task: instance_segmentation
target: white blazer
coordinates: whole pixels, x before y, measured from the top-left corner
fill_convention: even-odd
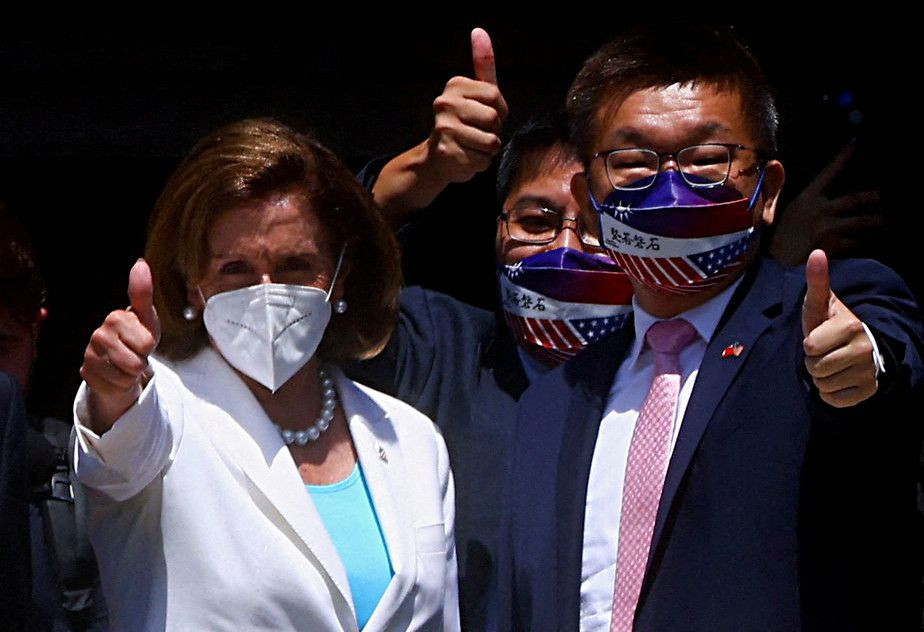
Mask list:
[[[80,422],[87,419],[87,389],[83,384],[76,399],[74,460],[78,478],[88,487],[88,530],[97,557],[113,630],[256,630],[357,631],[357,620],[346,572],[284,443],[248,387],[217,353],[209,348],[176,365],[153,359],[154,376],[135,405],[100,438]],[[385,538],[395,574],[364,630],[458,630],[459,624],[453,527],[454,493],[445,444],[429,419],[402,402],[357,384],[336,372],[336,387]]]

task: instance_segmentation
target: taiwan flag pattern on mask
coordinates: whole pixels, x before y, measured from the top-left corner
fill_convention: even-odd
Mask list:
[[[718,284],[743,264],[743,258],[758,235],[753,226],[747,198],[710,205],[653,209],[635,209],[604,203],[599,208],[603,244],[616,262],[640,282],[659,290],[679,294],[694,293]]]
[[[632,311],[631,301],[632,289],[627,277],[610,262],[598,257],[597,269],[580,269],[587,266],[588,255],[574,255],[569,252],[553,251],[539,256],[550,259],[548,267],[520,263],[501,267],[499,276],[502,308],[506,322],[518,340],[527,345],[532,353],[554,365],[567,360],[585,347],[623,327]]]
[[[598,203],[591,193],[590,200],[599,215],[602,245],[629,276],[657,291],[675,294],[692,294],[722,283],[729,276],[737,273],[758,236],[758,230],[754,225],[753,206],[763,183],[764,171],[760,173],[754,193],[750,199],[728,184],[693,186],[676,170],[660,173],[649,186],[632,189],[613,189],[602,203]]]

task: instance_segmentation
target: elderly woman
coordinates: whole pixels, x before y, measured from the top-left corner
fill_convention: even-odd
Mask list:
[[[384,346],[392,326],[400,276],[393,236],[370,199],[340,162],[317,142],[270,120],[247,120],[221,129],[201,141],[171,177],[154,210],[145,261],[139,260],[129,275],[130,310],[113,311],[92,335],[80,373],[85,381],[77,396],[75,461],[79,479],[91,489],[90,536],[97,555],[115,630],[449,630],[458,629],[452,482],[444,443],[428,419],[402,403],[346,379],[335,363],[369,356]]]

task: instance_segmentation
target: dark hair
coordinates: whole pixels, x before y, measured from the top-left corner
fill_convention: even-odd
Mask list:
[[[497,171],[496,188],[499,206],[503,203],[513,189],[526,179],[538,175],[551,158],[558,164],[579,159],[576,150],[570,141],[567,123],[563,109],[538,113],[514,131],[503,150]]]
[[[770,87],[757,61],[729,28],[675,23],[657,27],[642,27],[629,30],[601,48],[586,61],[569,89],[566,106],[572,139],[586,164],[593,152],[593,143],[598,134],[598,115],[604,106],[611,112],[631,93],[653,87],[664,87],[675,84],[711,84],[722,90],[737,90],[741,96],[743,109],[761,150],[771,155],[777,153],[777,133],[779,118]]]
[[[45,303],[47,296],[46,285],[40,273],[31,241],[22,225],[0,204],[0,308],[6,309],[12,318],[23,324],[33,324],[38,318],[39,311]]]
[[[374,356],[386,343],[394,326],[400,282],[400,261],[395,237],[371,197],[350,172],[329,150],[312,138],[271,119],[249,119],[223,127],[200,140],[170,178],[156,204],[150,225],[146,255],[154,277],[155,303],[162,326],[162,337],[158,351],[173,360],[188,357],[208,343],[202,318],[189,322],[181,314],[187,303],[187,284],[202,277],[209,260],[208,233],[217,216],[246,200],[261,199],[281,190],[293,190],[304,195],[318,215],[335,258],[341,244],[348,244],[343,262],[350,267],[343,288],[349,310],[332,318],[317,353],[324,360],[340,361]]]

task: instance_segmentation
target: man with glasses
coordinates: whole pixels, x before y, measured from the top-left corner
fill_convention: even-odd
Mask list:
[[[444,294],[417,287],[404,288],[401,295],[399,319],[394,336],[380,356],[349,367],[348,373],[357,379],[400,398],[432,417],[446,439],[456,487],[456,533],[459,567],[461,616],[464,629],[483,630],[487,585],[494,570],[494,551],[504,503],[507,455],[517,401],[530,382],[589,344],[600,330],[620,326],[630,305],[631,286],[598,245],[595,214],[579,207],[570,193],[570,181],[580,166],[561,119],[541,116],[514,133],[503,151],[498,173],[497,190],[503,209],[497,220],[496,248],[500,286],[500,314],[495,314],[469,305]]]
[[[571,180],[575,198],[599,215],[602,245],[630,275],[635,292],[633,322],[532,385],[521,399],[512,450],[509,515],[499,553],[496,630],[722,631],[727,630],[913,630],[920,620],[914,477],[921,425],[906,412],[922,375],[922,329],[917,308],[903,283],[889,269],[865,260],[830,264],[822,251],[812,252],[805,267],[786,269],[760,254],[760,235],[772,221],[785,171],[775,157],[777,117],[770,91],[754,58],[724,30],[674,27],[631,31],[600,49],[583,67],[569,90],[567,110],[584,171]]]
[[[402,290],[398,322],[393,337],[379,356],[347,368],[350,376],[407,402],[433,419],[445,438],[454,475],[456,503],[456,535],[459,576],[460,611],[463,630],[483,630],[488,581],[494,572],[496,542],[505,500],[506,464],[517,401],[530,382],[625,322],[632,290],[626,277],[599,246],[596,214],[579,206],[571,194],[570,179],[582,169],[561,115],[538,115],[512,134],[502,152],[495,189],[502,209],[496,223],[495,247],[499,281],[499,314],[481,310],[449,296],[417,286]],[[473,78],[454,76],[434,103],[435,127],[427,140],[380,165],[374,162],[360,175],[396,228],[415,210],[429,205],[450,183],[466,181],[487,168],[500,148],[500,132],[508,109],[498,89],[491,41],[482,29],[472,32]],[[447,250],[447,260],[433,260],[432,266],[453,265],[477,269],[476,248]]]
[[[566,129],[562,120],[547,118],[530,122],[513,135],[502,158],[498,178],[498,193],[503,205],[497,221],[496,244],[501,312],[511,332],[519,344],[518,354],[532,382],[547,370],[569,359],[590,344],[623,326],[629,314],[632,289],[627,276],[614,264],[601,245],[596,214],[578,204],[571,193],[570,181],[581,168],[573,148],[566,140]]]

